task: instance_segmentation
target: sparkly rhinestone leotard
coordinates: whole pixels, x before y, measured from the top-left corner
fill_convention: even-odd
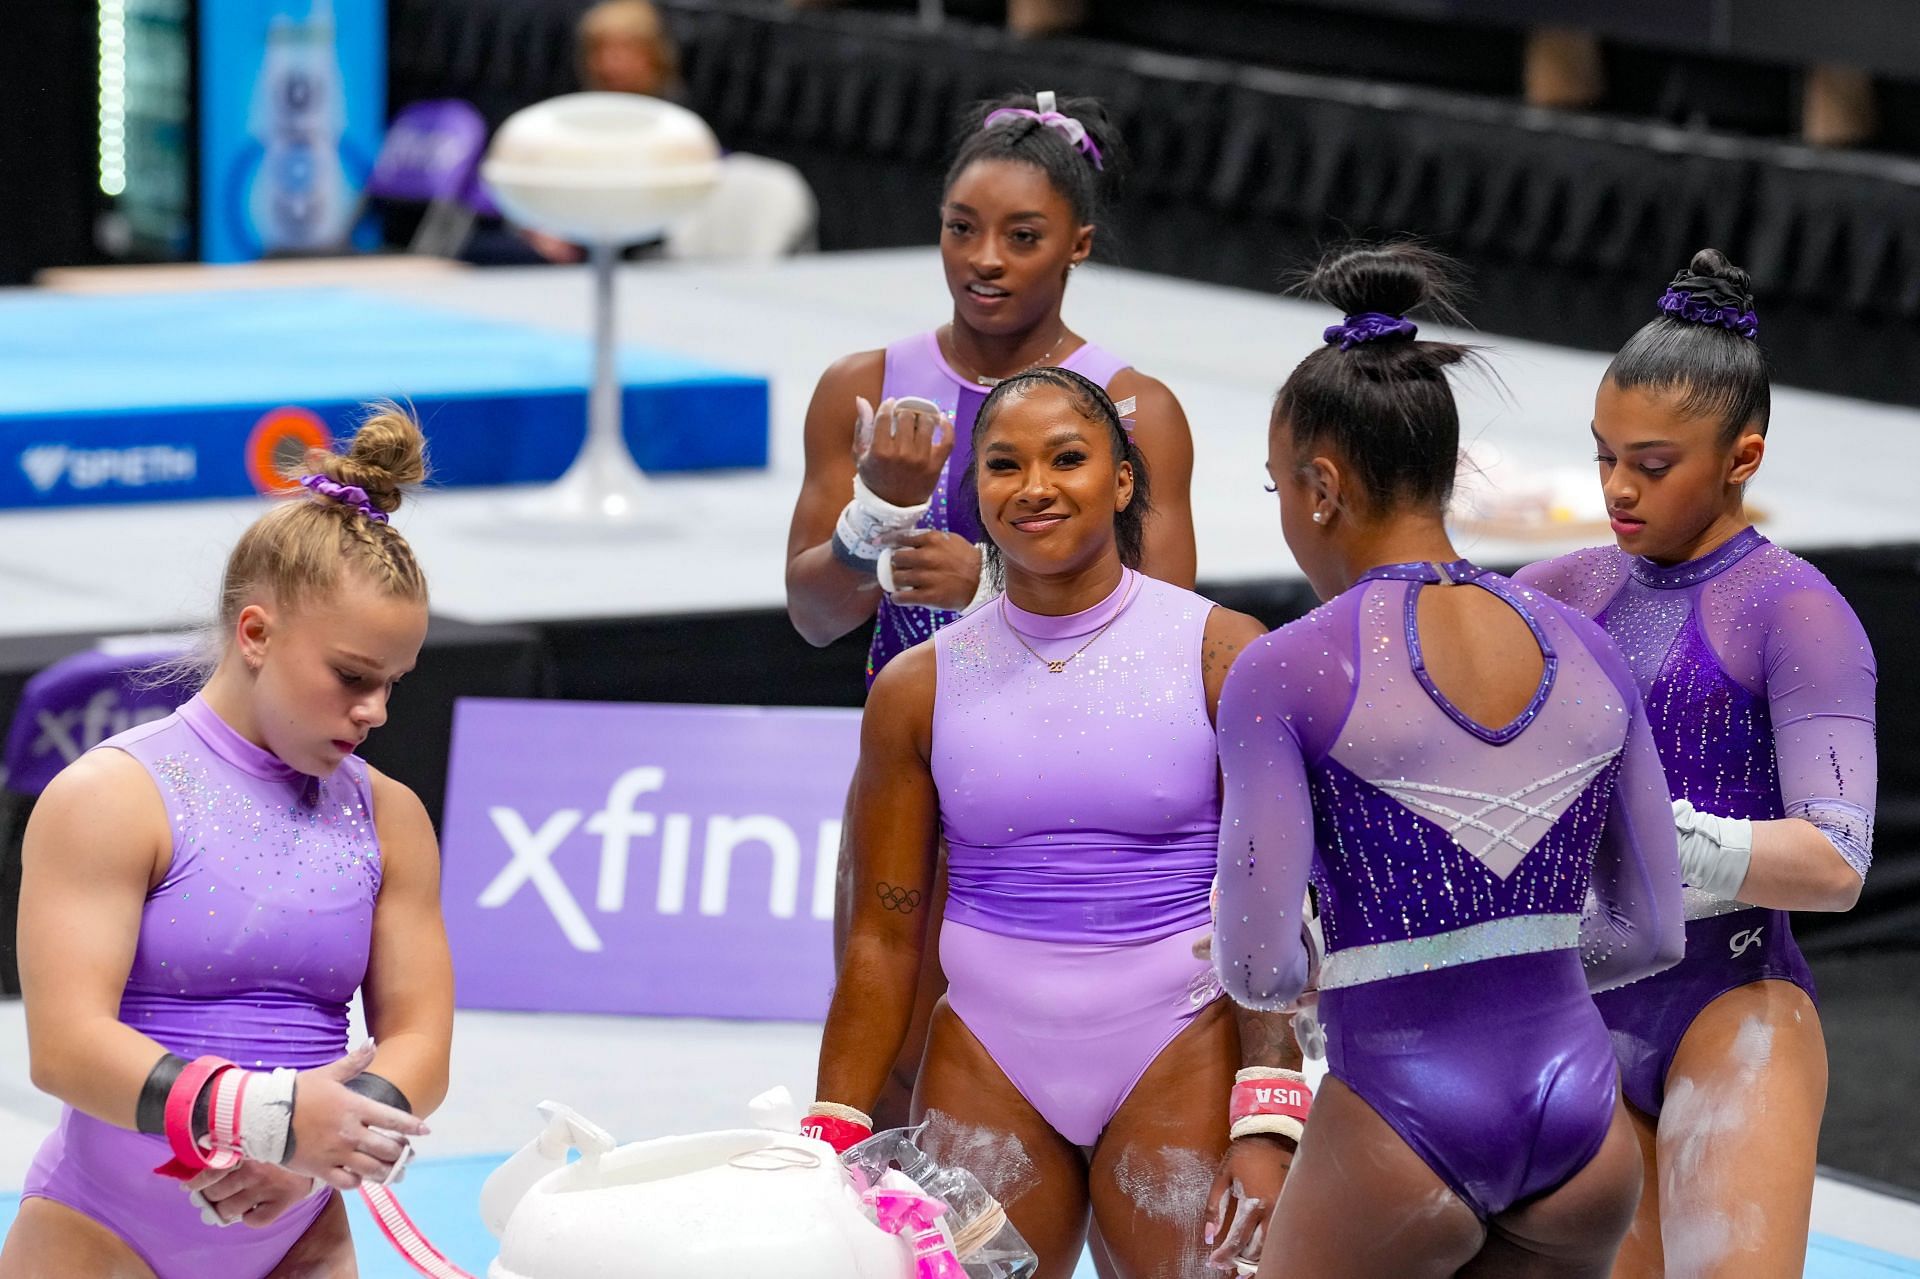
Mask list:
[[[961,499],[975,417],[990,389],[956,372],[941,355],[936,334],[931,331],[893,343],[885,352],[882,397],[920,396],[937,404],[953,418],[958,439],[918,527],[951,531],[976,543],[985,538],[975,519],[973,503]],[[960,617],[952,611],[897,605],[883,596],[878,607],[867,666],[867,683],[894,657]],[[1127,363],[1089,342],[1059,361],[1059,367],[1067,368],[1106,388]]]
[[[935,635],[937,680],[931,762],[949,854],[950,892],[940,942],[951,1007],[1040,1114],[1071,1143],[1092,1145],[1155,1057],[1221,991],[1207,964],[1192,955],[1193,942],[1205,931],[1218,828],[1217,757],[1202,675],[1202,643],[1211,601],[1129,570],[1112,596],[1086,612],[1056,618],[1027,613],[1003,597]],[[1086,649],[1052,674],[1046,661],[1064,659],[1087,643]]]
[[[1641,690],[1672,794],[1714,815],[1760,820],[1800,816],[1821,830],[1845,860],[1864,877],[1870,862],[1876,786],[1875,665],[1869,643],[1852,609],[1818,571],[1749,528],[1698,560],[1665,567],[1606,546],[1531,566],[1519,578],[1595,617],[1623,651]],[[1667,1075],[1678,1044],[1699,1012],[1720,995],[1754,981],[1783,979],[1815,995],[1813,978],[1790,930],[1789,914],[1715,899],[1689,889],[1686,959],[1652,979],[1602,995],[1598,1001],[1619,1051],[1627,1100],[1648,1115],[1660,1114]]]
[[[136,949],[120,1006],[120,1020],[187,1059],[212,1054],[251,1068],[316,1068],[345,1053],[349,1002],[365,974],[382,868],[366,765],[351,756],[329,778],[309,778],[240,736],[197,697],[167,718],[130,730],[95,748],[122,750],[146,767],[164,802],[173,836],[170,866],[143,906]],[[65,1107],[57,1127],[33,1161],[23,1195],[62,1203],[115,1231],[162,1279],[256,1279],[270,1272],[326,1206],[326,1196],[310,1197],[265,1227],[206,1225],[177,1182],[153,1172],[170,1158],[164,1139],[119,1128]]]
[[[1312,614],[1250,646],[1236,662],[1220,698],[1219,737],[1224,780],[1215,958],[1228,992],[1250,1007],[1277,1008],[1300,992],[1309,974],[1299,915],[1310,870],[1327,943],[1320,984],[1330,1072],[1369,1105],[1483,1218],[1561,1184],[1593,1158],[1611,1125],[1618,1070],[1589,989],[1633,979],[1675,960],[1681,949],[1680,886],[1669,799],[1638,695],[1616,650],[1586,617],[1465,562],[1383,566]],[[1536,695],[1510,724],[1490,729],[1462,713],[1427,676],[1416,621],[1417,598],[1444,571],[1452,582],[1487,589],[1511,606],[1534,632],[1544,669]]]

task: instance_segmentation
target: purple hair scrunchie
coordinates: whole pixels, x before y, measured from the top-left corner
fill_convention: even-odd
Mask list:
[[[1001,108],[989,114],[982,123],[982,129],[988,128],[1005,119],[1031,119],[1062,134],[1076,149],[1089,158],[1097,170],[1104,170],[1102,153],[1081,121],[1056,110],[1056,94],[1051,91],[1043,91],[1036,95],[1037,110],[1022,108]]]
[[[375,506],[364,489],[358,486],[342,484],[319,474],[308,474],[299,478],[298,483],[313,493],[354,509],[369,519],[382,523],[389,522],[389,515]]]
[[[1343,323],[1330,326],[1324,330],[1323,337],[1328,344],[1337,343],[1342,351],[1368,342],[1401,338],[1411,340],[1418,332],[1418,325],[1405,317],[1377,312],[1366,312],[1355,315],[1348,315]]]
[[[1667,315],[1687,322],[1719,326],[1746,339],[1758,339],[1758,314],[1752,308],[1722,303],[1714,298],[1695,293],[1679,287],[1670,287],[1659,300],[1658,309]]]

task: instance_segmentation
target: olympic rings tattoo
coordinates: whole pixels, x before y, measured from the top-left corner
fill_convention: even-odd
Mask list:
[[[883,881],[877,885],[877,891],[880,902],[886,909],[908,915],[921,904],[922,897],[921,891],[892,885]]]

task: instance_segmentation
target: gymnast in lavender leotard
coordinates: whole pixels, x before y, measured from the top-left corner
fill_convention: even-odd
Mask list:
[[[1670,971],[1600,996],[1652,1174],[1620,1271],[1629,1276],[1712,1270],[1751,1276],[1796,1274],[1805,1254],[1827,1068],[1811,972],[1792,935],[1788,910],[1847,910],[1856,899],[1870,862],[1876,788],[1875,657],[1853,610],[1819,572],[1751,527],[1742,499],[1766,452],[1771,393],[1746,274],[1708,249],[1670,284],[1653,319],[1617,354],[1597,394],[1591,430],[1618,545],[1579,552],[1523,570],[1520,578],[1595,618],[1624,652],[1644,701],[1673,795],[1688,893],[1687,957]]]
[[[1447,343],[1417,341],[1409,309],[1446,302],[1446,262],[1409,245],[1346,249],[1319,265],[1309,287],[1347,314],[1283,385],[1274,409],[1268,457],[1287,543],[1326,605],[1248,647],[1228,677],[1217,714],[1224,787],[1214,959],[1230,995],[1257,1008],[1284,1008],[1309,986],[1313,945],[1303,934],[1303,898],[1311,878],[1325,943],[1317,984],[1329,1070],[1271,1229],[1290,1268],[1263,1265],[1261,1275],[1446,1276],[1478,1264],[1507,1273],[1605,1275],[1630,1220],[1640,1178],[1609,1039],[1589,993],[1674,963],[1681,950],[1680,886],[1666,789],[1638,693],[1614,645],[1578,612],[1456,557],[1442,520],[1458,449],[1458,416],[1446,371],[1470,353]]]
[[[933,1022],[914,1105],[943,1157],[973,1169],[997,1194],[1041,1261],[1040,1279],[1070,1275],[1091,1222],[1122,1274],[1189,1273],[1202,1269],[1208,1250],[1201,1219],[1223,1157],[1270,1208],[1286,1163],[1282,1146],[1229,1143],[1225,1111],[1241,1055],[1240,1029],[1196,943],[1205,935],[1218,826],[1218,769],[1211,710],[1230,653],[1263,631],[1258,622],[1137,571],[1147,471],[1098,384],[1061,369],[1042,369],[1010,379],[990,397],[976,426],[972,501],[1006,566],[1006,592],[897,658],[874,683],[849,815],[857,896],[846,960],[823,1038],[818,1097],[840,1116],[870,1106],[908,1024],[914,974],[931,940],[923,911],[943,838],[951,884],[938,946],[951,987]]]
[[[147,772],[171,818],[173,850],[165,876],[147,895],[140,914],[140,938],[120,1003],[118,1019],[181,1057],[219,1056],[253,1069],[321,1067],[347,1050],[347,1006],[365,974],[382,868],[367,768],[350,756],[326,779],[302,774],[239,734],[197,696],[173,715],[110,739],[95,749],[123,752]],[[315,1194],[262,1228],[225,1230],[205,1223],[175,1183],[153,1173],[169,1156],[164,1138],[116,1126],[68,1106],[28,1172],[24,1194],[59,1202],[115,1230],[162,1279],[268,1274],[330,1202]]]
[[[1118,402],[1133,401],[1134,438],[1154,471],[1158,491],[1139,566],[1152,576],[1189,588],[1195,579],[1195,547],[1188,493],[1193,441],[1181,406],[1165,385],[1076,333],[1062,315],[1069,281],[1091,253],[1125,157],[1119,138],[1097,100],[1062,97],[1046,106],[1033,94],[1016,94],[970,111],[942,190],[939,249],[952,309],[949,324],[837,360],[821,377],[806,415],[806,477],[795,506],[788,543],[787,604],[794,625],[809,642],[820,646],[867,626],[867,684],[894,659],[993,594],[991,578],[982,572],[984,538],[963,491],[975,415],[989,390],[1003,377],[1039,365],[1063,366],[1090,378]],[[932,1005],[945,987],[935,954],[930,954],[915,1019],[875,1116],[890,1124],[904,1122]],[[844,950],[849,903],[844,860],[836,899],[835,962]],[[905,396],[930,401],[943,415],[891,408]]]
[[[28,1169],[21,1208],[0,1251],[0,1279],[56,1274],[165,1279],[260,1279],[271,1275],[350,1272],[354,1253],[338,1191],[385,1178],[445,1092],[453,999],[432,829],[418,798],[352,753],[384,718],[393,683],[413,665],[426,631],[426,582],[405,541],[385,519],[424,472],[422,436],[412,419],[393,409],[373,412],[343,454],[313,453],[302,489],[254,522],[229,557],[222,594],[220,657],[200,693],[170,716],[110,738],[57,775],[40,798],[24,838],[20,938],[22,980],[35,1082],[64,1102],[58,1125]],[[348,1052],[348,1002],[363,990],[373,1044]]]

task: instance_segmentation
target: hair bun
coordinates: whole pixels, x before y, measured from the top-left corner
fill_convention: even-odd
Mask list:
[[[1709,308],[1728,308],[1736,312],[1750,312],[1755,308],[1750,273],[1733,264],[1720,250],[1708,248],[1695,253],[1687,268],[1676,274],[1669,287],[1669,291],[1685,294]]]
[[[356,486],[365,491],[371,505],[388,514],[399,508],[405,491],[423,484],[429,473],[424,434],[411,413],[390,401],[370,404],[368,414],[361,422],[344,453],[316,449],[307,456],[307,469],[342,484]]]
[[[1400,317],[1421,308],[1444,319],[1459,320],[1455,299],[1459,290],[1457,270],[1450,259],[1417,243],[1400,241],[1381,244],[1356,245],[1327,255],[1305,278],[1301,291],[1351,317],[1371,313]]]
[[[1705,287],[1718,290],[1726,294],[1725,304],[1737,305],[1750,310],[1754,301],[1751,278],[1747,271],[1731,262],[1720,250],[1705,247],[1692,257],[1687,269],[1676,278],[1676,288],[1681,277],[1699,281]]]

